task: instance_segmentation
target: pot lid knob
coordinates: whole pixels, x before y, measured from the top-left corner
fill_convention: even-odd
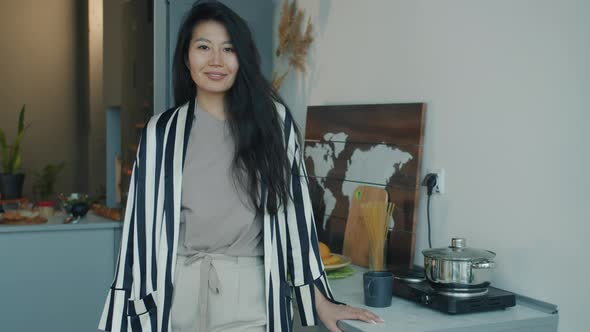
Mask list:
[[[466,239],[464,238],[452,238],[451,245],[452,248],[462,248],[466,247]]]

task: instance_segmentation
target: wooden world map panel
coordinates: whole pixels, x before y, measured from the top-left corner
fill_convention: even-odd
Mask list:
[[[308,108],[305,140],[304,157],[309,177],[310,191],[319,240],[328,244],[333,252],[342,252],[345,227],[352,194],[355,188],[360,185],[368,185],[384,188],[389,194],[390,199],[396,206],[394,212],[395,227],[389,239],[388,254],[389,267],[403,267],[412,265],[415,239],[417,207],[420,181],[420,168],[423,143],[425,108],[423,103],[403,104],[344,105],[340,106],[313,106]]]

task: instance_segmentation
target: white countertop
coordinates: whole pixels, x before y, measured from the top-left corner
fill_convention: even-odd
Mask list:
[[[384,308],[372,308],[364,305],[362,275],[367,270],[354,266],[357,272],[349,278],[330,280],[330,285],[337,300],[352,306],[368,309],[382,318],[386,323],[374,325],[359,321],[340,321],[338,325],[343,331],[401,331],[405,332],[448,331],[503,331],[513,328],[515,332],[528,324],[554,323],[557,327],[557,314],[553,314],[537,309],[534,304],[527,304],[524,299],[517,297],[517,306],[501,310],[477,313],[454,315],[445,314],[398,297],[393,296],[392,306]]]
[[[115,221],[96,215],[91,210],[78,224],[64,224],[65,215],[61,214],[58,214],[49,218],[47,223],[42,224],[24,225],[10,225],[0,224],[0,233],[27,232],[59,231],[70,230],[82,230],[112,228],[117,228],[122,227],[122,222],[118,221]]]

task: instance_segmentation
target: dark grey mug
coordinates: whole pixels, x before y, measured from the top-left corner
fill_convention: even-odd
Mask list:
[[[365,305],[373,307],[386,307],[391,306],[393,285],[393,273],[385,271],[371,271],[363,273],[363,281],[364,291]]]

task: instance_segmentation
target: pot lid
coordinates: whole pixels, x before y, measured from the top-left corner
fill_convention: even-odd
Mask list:
[[[494,259],[496,255],[494,252],[486,250],[466,247],[466,238],[453,238],[449,247],[445,248],[441,248],[427,249],[422,251],[423,255],[430,258],[438,258],[447,260],[464,261],[486,260],[490,261]]]

